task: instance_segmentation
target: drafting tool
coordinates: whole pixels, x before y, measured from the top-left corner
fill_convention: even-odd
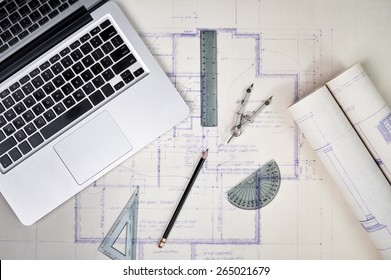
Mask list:
[[[217,32],[214,30],[201,30],[200,34],[201,46],[200,44],[201,56],[201,125],[204,127],[216,127],[218,122],[217,118],[218,114],[217,109]]]
[[[137,233],[138,213],[139,191],[138,186],[137,188],[116,220],[108,233],[102,242],[98,249],[98,250],[112,259],[125,260],[136,259],[136,249]],[[120,235],[125,231],[126,235],[124,252],[122,252],[116,248],[116,243],[120,242]]]
[[[187,197],[190,192],[193,185],[203,165],[203,164],[208,156],[208,149],[205,149],[207,150],[203,152],[201,157],[191,178],[182,196],[168,225],[163,235],[163,236],[158,245],[159,248],[163,248],[165,244],[169,234],[185,202]]]
[[[249,98],[251,92],[253,87],[253,83],[245,92],[244,97],[242,98],[238,112],[236,112],[237,115],[236,120],[234,126],[230,129],[231,135],[227,142],[228,144],[233,138],[234,137],[239,137],[242,133],[242,127],[247,124],[247,123],[252,122],[256,115],[260,113],[264,108],[270,104],[273,96],[270,97],[255,110],[250,114],[244,114],[244,110]]]
[[[271,160],[236,186],[227,192],[228,201],[234,205],[240,208],[249,210],[254,209],[258,209],[265,206],[271,202],[277,194],[280,187],[281,177],[279,168],[277,164],[274,160]]]

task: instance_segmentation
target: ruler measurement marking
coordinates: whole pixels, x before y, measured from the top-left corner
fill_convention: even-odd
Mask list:
[[[201,114],[201,125],[204,127],[217,127],[217,118],[218,114],[217,109],[217,32],[214,30],[203,30],[200,32],[201,46]]]

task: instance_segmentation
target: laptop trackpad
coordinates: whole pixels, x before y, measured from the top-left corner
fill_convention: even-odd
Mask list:
[[[132,147],[128,140],[111,116],[109,112],[105,111],[100,114],[54,146],[55,150],[63,162],[78,184],[82,184],[121,157],[132,149]]]

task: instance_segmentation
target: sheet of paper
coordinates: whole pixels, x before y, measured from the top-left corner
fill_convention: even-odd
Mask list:
[[[376,247],[386,259],[391,259],[391,218],[389,214],[391,210],[391,187],[387,180],[350,123],[326,86],[323,86],[289,108],[289,109],[300,129],[304,134],[332,177],[340,188],[356,215],[361,224],[370,236]]]
[[[353,1],[326,0],[322,1],[260,0],[117,0],[158,61],[192,110],[191,117],[165,134],[134,156],[31,227],[22,227],[2,198],[0,204],[0,259],[108,259],[97,249],[133,193],[135,186],[139,185],[139,196],[137,259],[377,259],[381,257],[344,198],[306,139],[298,129],[287,108],[305,94],[312,91],[355,62],[364,59],[380,92],[390,101],[384,90],[391,90],[389,83],[380,83],[391,74],[388,45],[391,40],[389,35],[391,1],[379,0],[375,6],[371,0]],[[271,159],[275,159],[282,173],[281,186],[276,198],[260,211],[245,211],[234,207],[225,198],[226,192]],[[218,128],[205,128],[200,125],[200,75],[199,32],[201,28],[216,29],[218,34]],[[245,90],[252,82],[255,86],[248,105],[249,112],[272,94],[274,102],[246,127],[242,136],[226,144],[238,104]],[[190,177],[202,149],[207,147],[210,153],[164,249],[159,251],[157,244],[177,202]]]
[[[391,111],[369,78],[360,64],[356,64],[349,69],[327,83],[328,88],[335,98],[350,121],[353,125],[356,131],[380,167],[387,178],[391,183]]]

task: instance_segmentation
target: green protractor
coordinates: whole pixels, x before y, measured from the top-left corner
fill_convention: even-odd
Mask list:
[[[281,176],[279,168],[277,164],[274,160],[271,160],[236,186],[231,189],[227,193],[227,198],[230,203],[239,208],[249,210],[258,209],[267,205],[273,200],[279,191],[281,180]]]

